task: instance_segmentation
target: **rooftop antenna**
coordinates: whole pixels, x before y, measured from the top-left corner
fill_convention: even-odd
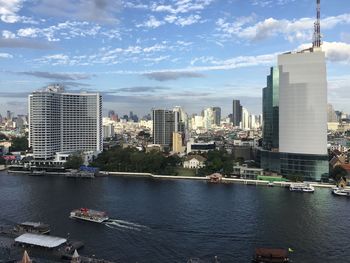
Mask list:
[[[317,0],[317,20],[314,24],[314,30],[313,45],[313,49],[317,49],[321,48],[321,26],[320,17],[321,7],[320,0]]]

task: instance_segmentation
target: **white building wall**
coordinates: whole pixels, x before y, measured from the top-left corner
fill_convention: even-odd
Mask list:
[[[327,154],[327,83],[326,70],[325,53],[320,51],[313,52],[278,55],[278,63],[280,71],[280,95],[279,118],[279,138],[280,152],[307,154],[318,154],[323,155]]]

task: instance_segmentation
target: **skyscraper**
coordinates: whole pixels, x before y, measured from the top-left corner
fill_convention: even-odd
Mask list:
[[[102,151],[103,142],[102,137],[102,97],[97,93],[67,93],[60,85],[54,85],[42,90],[33,92],[28,98],[29,116],[29,143],[33,150],[33,155],[35,159],[41,159],[45,160],[52,159],[57,152],[92,151],[98,152]]]
[[[168,147],[172,145],[173,133],[178,131],[178,126],[179,114],[180,113],[169,110],[158,109],[154,109],[152,112],[153,128],[153,140],[154,144],[158,144],[163,146]]]
[[[263,89],[263,120],[264,118],[263,125],[263,148],[269,150],[274,149],[278,149],[279,145],[279,68],[273,66],[270,70],[270,74],[267,78],[267,87]]]
[[[321,180],[328,177],[329,169],[327,149],[327,77],[325,55],[321,47],[320,18],[320,0],[317,0],[317,20],[315,24],[314,42],[311,48],[297,52],[290,52],[278,56],[278,74],[273,69],[268,79],[268,87],[263,92],[264,134],[263,143],[265,150],[260,152],[261,158],[261,167],[278,172],[285,176],[301,175],[306,180]]]
[[[232,121],[233,125],[237,127],[240,126],[240,122],[242,121],[242,107],[240,103],[240,100],[233,100],[233,106],[232,117]]]
[[[219,107],[213,107],[214,117],[214,123],[216,126],[220,126],[221,120],[221,108]]]

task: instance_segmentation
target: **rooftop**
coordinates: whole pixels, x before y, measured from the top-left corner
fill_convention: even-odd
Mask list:
[[[26,233],[20,236],[15,239],[15,242],[32,245],[49,248],[54,248],[59,246],[67,242],[67,239],[58,237],[43,235]]]

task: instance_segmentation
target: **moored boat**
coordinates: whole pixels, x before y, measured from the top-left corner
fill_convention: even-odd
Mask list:
[[[290,262],[290,260],[288,256],[288,251],[287,249],[283,249],[263,248],[258,248],[255,250],[255,254],[252,260],[252,262],[257,263],[285,263]]]
[[[94,210],[86,208],[82,208],[74,210],[70,213],[70,217],[87,221],[89,221],[97,223],[102,223],[108,220],[109,220],[109,218],[105,212]]]
[[[313,186],[309,184],[299,183],[294,183],[290,185],[289,189],[290,191],[301,192],[313,193],[315,190]]]
[[[339,196],[346,196],[350,197],[350,189],[346,188],[341,188],[335,187],[337,188],[333,188],[332,191],[333,194]]]
[[[26,233],[39,234],[49,234],[50,232],[50,226],[47,224],[46,224],[39,222],[22,222],[24,223],[17,224],[14,228],[14,232],[20,234]]]

